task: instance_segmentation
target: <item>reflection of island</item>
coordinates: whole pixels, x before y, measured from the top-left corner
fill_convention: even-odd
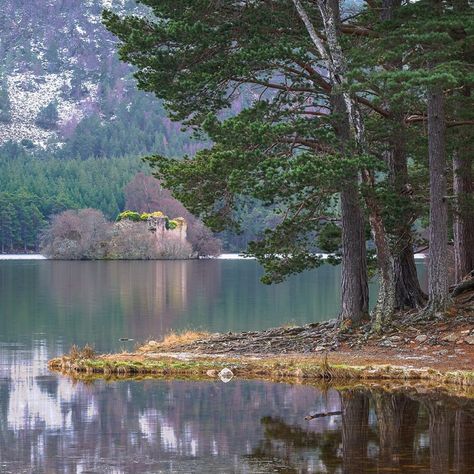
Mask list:
[[[151,336],[158,338],[172,329],[180,326],[183,315],[204,313],[213,303],[220,290],[221,280],[221,267],[219,262],[181,261],[114,261],[105,262],[51,262],[43,267],[41,281],[51,289],[55,302],[56,308],[63,309],[65,313],[77,313],[84,324],[110,324],[111,328],[119,329],[118,337],[123,336],[141,340]],[[196,326],[203,323],[196,320]]]

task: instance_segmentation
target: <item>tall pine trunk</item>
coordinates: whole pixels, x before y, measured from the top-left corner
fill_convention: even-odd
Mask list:
[[[448,219],[446,193],[447,187],[445,145],[445,121],[443,89],[439,86],[434,86],[428,92],[428,136],[430,187],[429,245],[428,284],[429,301],[427,311],[433,314],[446,309],[449,300],[448,287],[447,255],[448,251]]]
[[[362,179],[367,189],[365,199],[369,213],[369,219],[376,247],[380,280],[378,300],[373,312],[374,326],[376,330],[381,329],[384,323],[392,317],[395,307],[395,291],[394,262],[392,257],[387,233],[381,216],[380,207],[375,194],[374,179],[370,170],[363,170]],[[325,62],[330,72],[330,80],[335,89],[343,88],[346,84],[347,63],[339,41],[339,24],[340,20],[338,0],[318,0],[317,5],[322,17],[328,50],[322,42],[315,30],[304,8],[299,0],[293,0],[296,9],[305,26],[312,41],[321,57]],[[356,143],[356,153],[362,155],[367,153],[364,125],[358,105],[353,96],[347,91],[343,90],[341,94],[344,99],[345,106],[350,126],[350,137]]]
[[[359,201],[357,181],[357,176],[354,176],[351,181],[345,181],[345,188],[341,193],[342,225],[342,285],[340,321],[350,320],[353,325],[357,325],[368,316],[368,304],[369,300],[367,266],[366,245],[364,227],[364,221]]]
[[[380,330],[386,321],[390,320],[394,312],[395,304],[395,290],[394,263],[386,230],[383,221],[380,207],[375,192],[375,179],[370,170],[362,170],[362,181],[366,187],[365,200],[368,211],[370,224],[376,248],[379,277],[379,291],[376,304],[372,314],[375,329]],[[318,1],[318,5],[322,18],[330,57],[329,61],[334,85],[337,88],[346,85],[347,62],[339,41],[340,33],[338,27],[340,21],[339,4],[338,0]],[[352,137],[356,144],[358,153],[363,154],[367,153],[366,139],[363,119],[357,103],[349,92],[343,90],[342,94],[349,120]]]
[[[415,265],[411,224],[413,217],[412,212],[407,202],[410,198],[408,191],[409,186],[406,147],[406,136],[403,111],[399,110],[398,104],[387,104],[387,108],[391,110],[390,124],[391,128],[390,139],[390,149],[387,154],[387,162],[389,169],[389,177],[390,183],[396,193],[399,200],[403,203],[400,224],[394,230],[395,247],[394,252],[395,292],[395,305],[396,309],[413,308],[422,308],[426,302],[426,296],[420,286]],[[382,21],[391,21],[397,9],[401,7],[401,0],[382,0],[380,15]],[[389,63],[390,68],[402,69],[402,60],[400,56]]]
[[[454,257],[455,282],[459,283],[464,277],[474,269],[474,199],[473,150],[470,130],[461,126],[455,135],[455,139],[459,145],[453,152],[453,189],[455,197],[455,205],[453,217]],[[471,98],[471,86],[465,84],[457,97],[457,102],[455,108],[456,115],[462,117]],[[454,10],[461,13],[467,13],[471,7],[469,0],[458,0],[453,3]],[[466,48],[463,60],[468,63],[472,62],[474,56],[471,48]]]
[[[368,307],[369,301],[366,244],[365,233],[365,224],[360,202],[358,184],[358,177],[356,173],[347,178],[343,184],[343,188],[341,192],[342,236],[342,283],[340,320],[343,325],[347,320],[354,326],[359,325],[363,319],[368,318]],[[332,97],[333,109],[336,118],[335,123],[335,131],[341,145],[341,154],[347,153],[346,147],[350,137],[350,126],[342,95],[337,94]]]
[[[426,296],[420,287],[415,264],[411,224],[414,217],[410,205],[407,201],[411,200],[409,189],[407,159],[405,144],[405,134],[403,120],[403,116],[396,114],[391,140],[391,146],[387,158],[390,183],[400,200],[402,209],[400,223],[394,230],[394,238],[395,242],[394,255],[395,285],[395,307],[399,309],[410,308],[422,308],[426,302]]]
[[[376,331],[380,331],[385,324],[392,318],[395,308],[395,295],[396,291],[395,278],[395,265],[383,220],[381,210],[375,194],[375,186],[373,174],[368,170],[363,170],[362,175],[363,182],[366,186],[366,192],[365,199],[369,213],[369,221],[376,250],[378,272],[379,274],[379,287],[376,304],[372,312],[373,326]]]
[[[456,283],[474,269],[474,188],[472,166],[472,156],[463,149],[460,148],[453,153],[453,188],[456,199],[456,206],[454,211],[453,226],[454,243],[455,277]]]

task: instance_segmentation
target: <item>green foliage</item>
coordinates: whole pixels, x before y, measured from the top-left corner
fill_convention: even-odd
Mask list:
[[[7,123],[11,121],[11,104],[8,92],[8,89],[6,80],[0,78],[0,122]]]
[[[35,121],[38,126],[45,129],[49,130],[56,129],[58,123],[59,117],[57,108],[57,104],[54,102],[50,102],[47,106],[40,110],[37,116]]]
[[[69,136],[65,137],[65,145],[54,152],[58,158],[72,158],[87,159],[91,157],[108,157],[139,156],[152,152],[179,155],[190,151],[199,146],[198,142],[192,143],[188,133],[180,133],[180,127],[163,119],[164,111],[162,105],[158,103],[150,106],[154,99],[148,94],[136,94],[126,101],[118,102],[111,91],[108,101],[112,103],[108,105],[104,101],[100,105],[101,113],[94,113],[85,117],[80,121]]]
[[[342,232],[341,227],[336,224],[332,222],[327,222],[320,230],[318,235],[317,242],[318,246],[322,251],[330,253],[335,253],[339,251],[341,247],[342,236]]]
[[[112,218],[124,207],[124,188],[137,172],[146,170],[146,166],[136,158],[118,158],[113,160],[101,159],[89,159],[81,161],[71,160],[60,160],[46,157],[38,158],[32,157],[22,146],[9,142],[0,147],[0,190],[1,201],[0,208],[0,251],[8,251],[30,249],[36,249],[39,234],[49,217],[66,209],[95,208],[100,209],[107,217]]]
[[[140,215],[140,219],[143,221],[145,221],[152,217],[153,218],[158,218],[165,217],[162,211],[156,211],[155,212],[147,213],[143,213]]]
[[[146,220],[147,218],[148,217],[142,218],[143,215],[140,215],[138,212],[127,210],[118,214],[116,221],[118,222],[122,220],[130,220],[134,222],[138,222],[142,220]]]
[[[166,222],[166,228],[169,230],[173,230],[177,228],[179,224],[176,220],[170,219],[169,218]]]
[[[126,210],[120,213],[119,213],[116,219],[116,222],[126,219],[136,222],[142,221],[146,221],[150,218],[166,218],[166,228],[176,228],[179,222],[171,220],[160,211],[157,211],[149,213],[143,213],[141,214],[135,211]]]
[[[0,250],[4,252],[21,246],[23,250],[35,248],[37,243],[37,232],[45,223],[44,217],[36,204],[35,196],[28,193],[23,190],[14,194],[4,192],[0,193]]]

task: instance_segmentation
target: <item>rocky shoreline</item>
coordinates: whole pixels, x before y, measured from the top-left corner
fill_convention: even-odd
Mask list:
[[[236,377],[296,380],[415,380],[468,387],[474,387],[474,317],[459,317],[448,321],[443,320],[424,325],[399,327],[383,335],[372,335],[362,328],[357,331],[340,331],[334,321],[311,324],[300,327],[275,328],[260,332],[217,334],[185,343],[176,342],[170,345],[162,342],[150,341],[131,353],[109,354],[96,355],[90,348],[83,350],[75,349],[72,353],[49,361],[49,368],[75,378],[104,377],[128,377],[149,375],[163,377],[199,377],[212,380],[224,368],[229,368]]]
[[[457,297],[449,310],[435,319],[420,320],[415,313],[402,313],[379,333],[375,333],[369,323],[357,328],[341,329],[336,320],[308,324],[303,326],[288,326],[250,332],[215,334],[192,332],[168,335],[163,341],[150,340],[130,353],[96,355],[89,346],[83,349],[73,348],[70,353],[49,361],[49,368],[77,378],[86,378],[91,376],[126,377],[141,375],[215,378],[217,373],[227,367],[235,375],[245,377],[329,380],[420,380],[474,387],[474,290]]]

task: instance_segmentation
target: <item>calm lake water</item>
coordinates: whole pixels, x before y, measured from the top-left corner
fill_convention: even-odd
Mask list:
[[[136,342],[119,342],[123,336],[139,342],[151,337],[156,339],[172,329],[197,328],[218,331],[260,329],[290,322],[301,324],[334,316],[338,310],[340,286],[339,268],[326,267],[295,277],[280,286],[266,287],[259,283],[260,271],[255,261],[119,262],[0,261],[0,473],[91,473],[214,472],[218,473],[379,472],[474,472],[474,404],[454,398],[408,392],[399,393],[362,389],[333,390],[309,386],[235,380],[229,383],[150,380],[136,381],[77,383],[47,371],[47,359],[67,351],[72,344],[92,343],[99,351],[131,350]],[[344,414],[305,422],[304,417],[313,411],[342,410]]]

